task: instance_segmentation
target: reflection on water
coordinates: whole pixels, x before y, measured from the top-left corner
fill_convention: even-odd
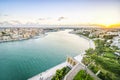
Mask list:
[[[10,42],[0,44],[0,80],[25,80],[33,76],[54,66],[64,61],[66,57],[66,56],[70,55],[71,56],[75,56],[79,54],[80,52],[85,50],[89,48],[89,43],[87,40],[80,37],[74,34],[69,34],[69,31],[71,30],[64,30],[66,31],[51,32],[47,33],[48,35],[44,37],[36,39],[32,39],[24,41]]]

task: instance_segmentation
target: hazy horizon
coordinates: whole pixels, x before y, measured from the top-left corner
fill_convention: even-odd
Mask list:
[[[0,25],[1,27],[12,26],[18,26],[23,25],[27,26],[32,25],[34,26],[39,25],[72,25],[89,24],[98,24],[107,26],[109,25],[116,24],[120,23],[120,11],[119,9],[120,5],[120,1],[118,0],[0,0]]]

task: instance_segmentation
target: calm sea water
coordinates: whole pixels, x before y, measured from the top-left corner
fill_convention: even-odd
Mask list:
[[[89,43],[87,40],[80,37],[74,34],[71,34],[67,33],[71,30],[64,30],[66,31],[51,32],[47,33],[48,35],[42,38],[37,39],[33,39],[22,41],[10,42],[4,43],[0,43],[0,80],[25,80],[33,76],[50,68],[66,60],[66,56],[75,56],[79,54],[80,54],[80,52],[85,50],[89,48]]]

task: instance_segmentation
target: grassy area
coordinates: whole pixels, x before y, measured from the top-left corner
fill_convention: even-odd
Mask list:
[[[94,43],[95,41],[96,48],[95,50],[91,49],[89,49],[86,51],[86,55],[83,59],[83,63],[86,65],[90,65],[87,67],[90,69],[95,73],[97,73],[98,69],[99,70],[101,71],[99,75],[98,76],[103,80],[118,80],[120,79],[119,75],[120,77],[120,57],[114,54],[114,53],[117,49],[116,48],[112,48],[112,49],[108,46],[105,44],[109,44],[105,41],[107,40],[95,40]]]
[[[120,64],[114,60],[101,57],[96,57],[95,60],[96,64],[102,65],[101,66],[101,67],[111,72],[116,74],[117,76],[117,73],[120,77]]]
[[[106,52],[103,56],[107,58],[114,59],[116,59],[116,55],[112,53],[108,52]]]
[[[73,80],[95,80],[88,74],[87,74],[85,70],[80,70],[74,78]]]
[[[65,67],[61,69],[56,71],[55,77],[54,75],[53,78],[50,80],[63,80],[64,76],[70,71],[70,68],[69,67]]]
[[[91,66],[90,64],[88,68],[90,69],[95,73],[97,73],[99,69],[99,67],[95,65],[91,64]]]

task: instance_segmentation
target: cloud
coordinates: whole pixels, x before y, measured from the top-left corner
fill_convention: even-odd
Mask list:
[[[64,17],[60,17],[59,16],[58,21],[64,20],[66,18]]]
[[[3,21],[5,22],[0,22],[0,27],[5,27],[12,26],[12,24],[7,21]]]
[[[0,16],[4,16],[5,17],[10,16],[8,14],[4,14],[0,13]]]
[[[21,24],[21,22],[17,20],[11,20],[12,23],[17,24]]]
[[[45,20],[45,18],[40,18],[37,20]]]
[[[22,23],[20,21],[16,20],[12,20],[10,21],[6,21],[0,22],[0,27],[8,27],[18,25],[22,25]]]
[[[6,14],[2,15],[6,17],[8,16],[10,16]]]

